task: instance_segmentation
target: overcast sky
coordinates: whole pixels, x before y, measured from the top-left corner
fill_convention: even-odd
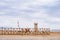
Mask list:
[[[35,27],[33,26],[34,22],[37,22],[38,23],[38,27],[50,27],[52,29],[60,29],[60,0],[0,0],[0,27],[3,27],[1,26],[6,27],[18,27],[17,24],[18,19],[19,21],[19,26],[22,27],[29,27],[27,28],[31,27],[29,28]]]

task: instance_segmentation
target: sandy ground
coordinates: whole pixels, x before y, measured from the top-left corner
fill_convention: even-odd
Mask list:
[[[0,40],[60,40],[60,33],[52,33],[49,35],[40,35],[36,36],[28,35],[29,36],[25,35],[24,36],[18,35],[0,35]]]

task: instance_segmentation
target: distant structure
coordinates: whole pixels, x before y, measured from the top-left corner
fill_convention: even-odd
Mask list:
[[[18,18],[17,25],[19,29],[19,15]]]
[[[0,31],[0,35],[50,35],[50,28],[38,28],[38,23],[35,22],[34,24],[34,28],[19,28],[19,21],[16,23],[18,24],[18,28],[2,28]]]
[[[34,23],[34,32],[37,32],[38,30],[38,23]]]
[[[18,29],[19,27],[19,21],[17,21]]]

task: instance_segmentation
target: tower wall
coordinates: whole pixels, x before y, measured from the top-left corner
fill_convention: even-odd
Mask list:
[[[37,32],[38,30],[38,23],[34,23],[34,31]]]

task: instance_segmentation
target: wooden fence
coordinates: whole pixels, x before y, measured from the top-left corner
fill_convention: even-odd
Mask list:
[[[49,35],[50,33],[50,28],[38,28],[38,32],[37,30],[35,33],[34,28],[3,28],[1,29],[0,30],[0,35]]]

